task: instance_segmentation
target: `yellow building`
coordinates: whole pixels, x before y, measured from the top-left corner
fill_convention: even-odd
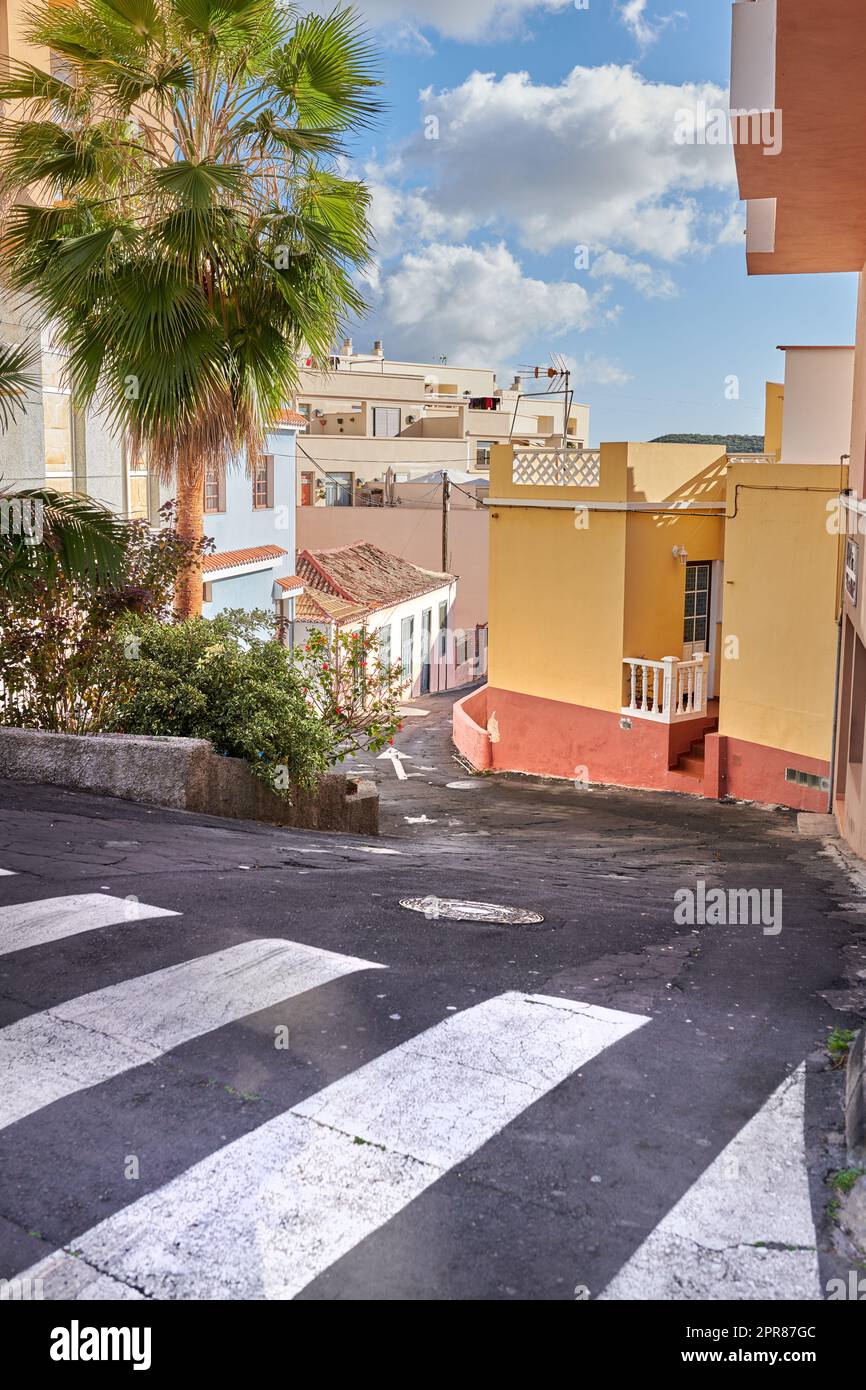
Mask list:
[[[489,683],[455,707],[454,741],[475,766],[716,797],[728,796],[825,811],[832,741],[839,539],[827,526],[827,506],[839,494],[840,466],[778,463],[773,455],[729,456],[714,446],[611,443],[589,451],[495,448],[491,460]],[[781,614],[796,613],[797,641],[791,641]]]

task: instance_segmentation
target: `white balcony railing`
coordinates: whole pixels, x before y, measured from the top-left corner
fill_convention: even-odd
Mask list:
[[[705,654],[684,662],[674,657],[666,657],[659,661],[631,658],[624,659],[626,684],[625,703],[622,707],[622,715],[647,719],[662,723],[672,723],[705,715],[707,710],[709,655]]]
[[[564,487],[597,487],[600,483],[600,449],[534,448],[519,448],[514,450],[512,474],[513,485]]]

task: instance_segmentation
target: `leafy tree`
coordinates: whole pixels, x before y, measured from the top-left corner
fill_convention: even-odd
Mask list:
[[[294,385],[301,351],[326,356],[346,317],[365,307],[353,277],[369,256],[368,189],[342,176],[338,162],[347,135],[372,120],[379,108],[373,54],[351,10],[304,17],[276,0],[43,0],[30,11],[26,37],[60,58],[65,77],[13,60],[0,84],[0,101],[13,104],[14,116],[0,123],[0,195],[12,200],[0,246],[11,283],[36,301],[65,354],[73,399],[81,409],[97,401],[111,423],[177,491],[179,533],[196,544],[203,530],[203,482],[207,468],[229,466],[244,452],[249,468]],[[180,617],[201,612],[201,569],[193,564],[179,578],[176,606]]]

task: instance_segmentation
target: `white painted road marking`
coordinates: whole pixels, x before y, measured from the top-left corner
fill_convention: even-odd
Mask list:
[[[379,760],[390,760],[399,780],[406,780],[407,774],[402,765],[402,760],[409,756],[399,752],[393,748],[388,748],[386,751],[378,755]]]
[[[602,1300],[811,1300],[822,1298],[806,1164],[804,1134],[805,1068],[801,1065],[776,1091],[671,1210],[602,1292]]]
[[[15,876],[15,871],[11,871],[0,867],[0,876]]]
[[[0,1129],[50,1103],[160,1057],[169,1050],[220,1027],[354,971],[385,968],[372,963],[288,941],[258,939],[84,995],[0,1028]]]
[[[457,1014],[399,1046],[226,1147],[69,1243],[77,1256],[59,1250],[22,1276],[43,1279],[45,1298],[83,1298],[81,1266],[115,1281],[115,1298],[137,1297],[136,1290],[160,1298],[291,1298],[331,1264],[384,1224],[452,1167],[476,1151],[528,1107],[601,1052],[647,1022],[647,1018],[549,997],[508,993]]]
[[[150,918],[181,915],[176,912],[138,902],[134,897],[125,898],[99,893],[89,893],[15,904],[0,908],[0,955],[54,941],[84,932],[125,922]]]

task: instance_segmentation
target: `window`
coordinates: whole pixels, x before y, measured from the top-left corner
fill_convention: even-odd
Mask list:
[[[325,500],[327,506],[352,506],[352,473],[329,473],[325,483]]]
[[[391,624],[386,624],[379,629],[378,636],[378,655],[380,667],[387,668],[391,666]]]
[[[204,488],[204,513],[217,513],[225,511],[226,507],[225,496],[225,470],[213,464],[206,472]]]
[[[401,422],[401,413],[399,408],[389,407],[373,407],[373,435],[383,437],[395,437],[400,434]]]
[[[707,563],[691,563],[686,566],[684,621],[684,643],[691,643],[706,646],[708,630],[711,565]]]
[[[73,414],[69,392],[55,389],[45,389],[43,394],[44,443],[46,479],[57,491],[73,491],[74,482]]]
[[[267,509],[273,507],[273,455],[262,455],[255,462],[253,469],[253,509]]]
[[[413,675],[414,618],[410,616],[403,619],[401,625],[401,664],[403,682],[411,682]]]
[[[490,452],[495,441],[479,440],[476,445],[476,467],[485,469],[489,469],[490,465]]]
[[[303,402],[298,404],[297,411],[309,421],[311,414],[311,406],[309,402]]]
[[[131,518],[148,520],[150,513],[149,484],[149,474],[146,454],[141,450],[135,455],[127,445],[126,456],[127,461],[126,478],[127,495],[126,504],[127,515]]]

